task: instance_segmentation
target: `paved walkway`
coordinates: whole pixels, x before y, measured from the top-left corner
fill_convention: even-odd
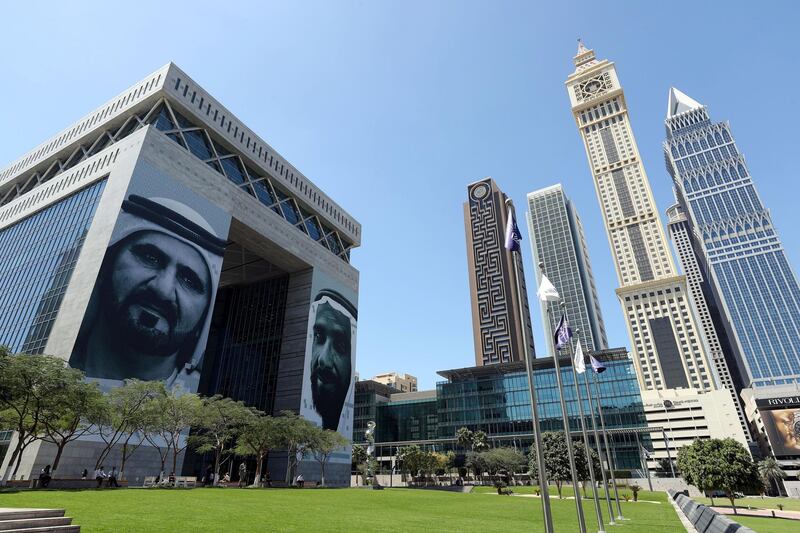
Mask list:
[[[796,511],[785,511],[766,509],[750,509],[737,507],[737,515],[742,516],[775,517],[796,520],[800,520],[800,512]],[[735,514],[733,509],[729,507],[709,507],[720,514],[731,515]]]

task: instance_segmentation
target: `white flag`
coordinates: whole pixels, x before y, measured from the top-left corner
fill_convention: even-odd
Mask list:
[[[580,374],[585,373],[586,369],[584,357],[581,346],[578,340],[574,358],[574,368],[576,373]]]
[[[560,301],[560,296],[553,284],[549,280],[543,273],[539,288],[537,292],[538,297],[542,301]]]

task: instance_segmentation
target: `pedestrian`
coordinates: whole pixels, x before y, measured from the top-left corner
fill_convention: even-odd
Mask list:
[[[296,479],[296,483],[299,488],[303,488],[304,486],[304,478],[302,474],[303,473],[299,473]]]
[[[82,480],[86,480],[88,477],[88,469],[84,469],[82,472],[81,477]]]
[[[51,465],[47,464],[41,471],[39,477],[39,488],[47,488],[52,478],[51,475]]]
[[[213,484],[213,479],[214,475],[213,472],[213,468],[211,465],[207,465],[206,472],[204,480],[204,485],[208,486]]]
[[[239,481],[238,485],[240,489],[247,486],[247,470],[246,465],[243,461],[239,467]]]
[[[272,483],[271,476],[269,471],[267,471],[266,474],[265,478],[264,483],[266,486],[271,488],[272,487]]]
[[[117,482],[117,477],[118,475],[116,466],[113,466],[110,474],[108,478],[108,486],[118,488],[119,486]]]
[[[101,488],[104,480],[107,476],[104,470],[103,465],[101,465],[95,470],[94,475],[95,479],[97,482],[97,488]]]

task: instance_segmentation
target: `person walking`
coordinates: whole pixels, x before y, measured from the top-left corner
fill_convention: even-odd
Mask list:
[[[302,474],[303,473],[299,474],[298,475],[296,479],[297,486],[300,488],[303,488],[304,486],[304,478]]]
[[[95,479],[97,482],[97,489],[102,488],[102,484],[104,480],[105,480],[107,476],[104,470],[102,465],[101,465],[95,470],[94,475]]]
[[[239,481],[238,485],[240,489],[247,486],[247,470],[246,465],[243,461],[239,467]]]
[[[84,469],[82,472],[81,477],[82,480],[86,480],[88,477],[88,469]]]
[[[108,478],[108,486],[111,487],[118,488],[119,486],[117,481],[117,477],[118,475],[116,466],[113,466],[110,474]]]

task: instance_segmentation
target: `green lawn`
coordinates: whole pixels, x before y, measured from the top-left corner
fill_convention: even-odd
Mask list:
[[[793,520],[765,518],[759,517],[746,517],[739,516],[735,517],[730,517],[740,524],[748,527],[759,533],[796,533],[800,528],[800,522]]]
[[[792,511],[800,511],[800,499],[783,497],[779,498],[775,497],[748,497],[735,500],[737,507],[750,507],[758,509],[778,509],[777,504],[783,504],[783,510]],[[716,506],[725,507],[730,507],[730,501],[726,498],[714,498],[714,502]],[[706,505],[711,505],[711,500],[708,498],[693,498],[697,501]]]
[[[542,531],[541,501],[536,498],[498,496],[482,491],[470,494],[451,493],[431,490],[391,489],[376,491],[361,489],[198,489],[189,490],[142,489],[66,491],[26,491],[0,493],[0,507],[30,507],[65,508],[86,533],[106,531],[138,531],[157,532],[186,531],[434,531],[480,532]],[[642,492],[640,498],[661,503],[623,503],[623,513],[629,520],[614,528],[614,533],[675,533],[684,531],[665,494]],[[577,531],[574,501],[553,498],[552,503],[554,520],[559,533]],[[589,530],[597,531],[591,500],[584,505]]]

